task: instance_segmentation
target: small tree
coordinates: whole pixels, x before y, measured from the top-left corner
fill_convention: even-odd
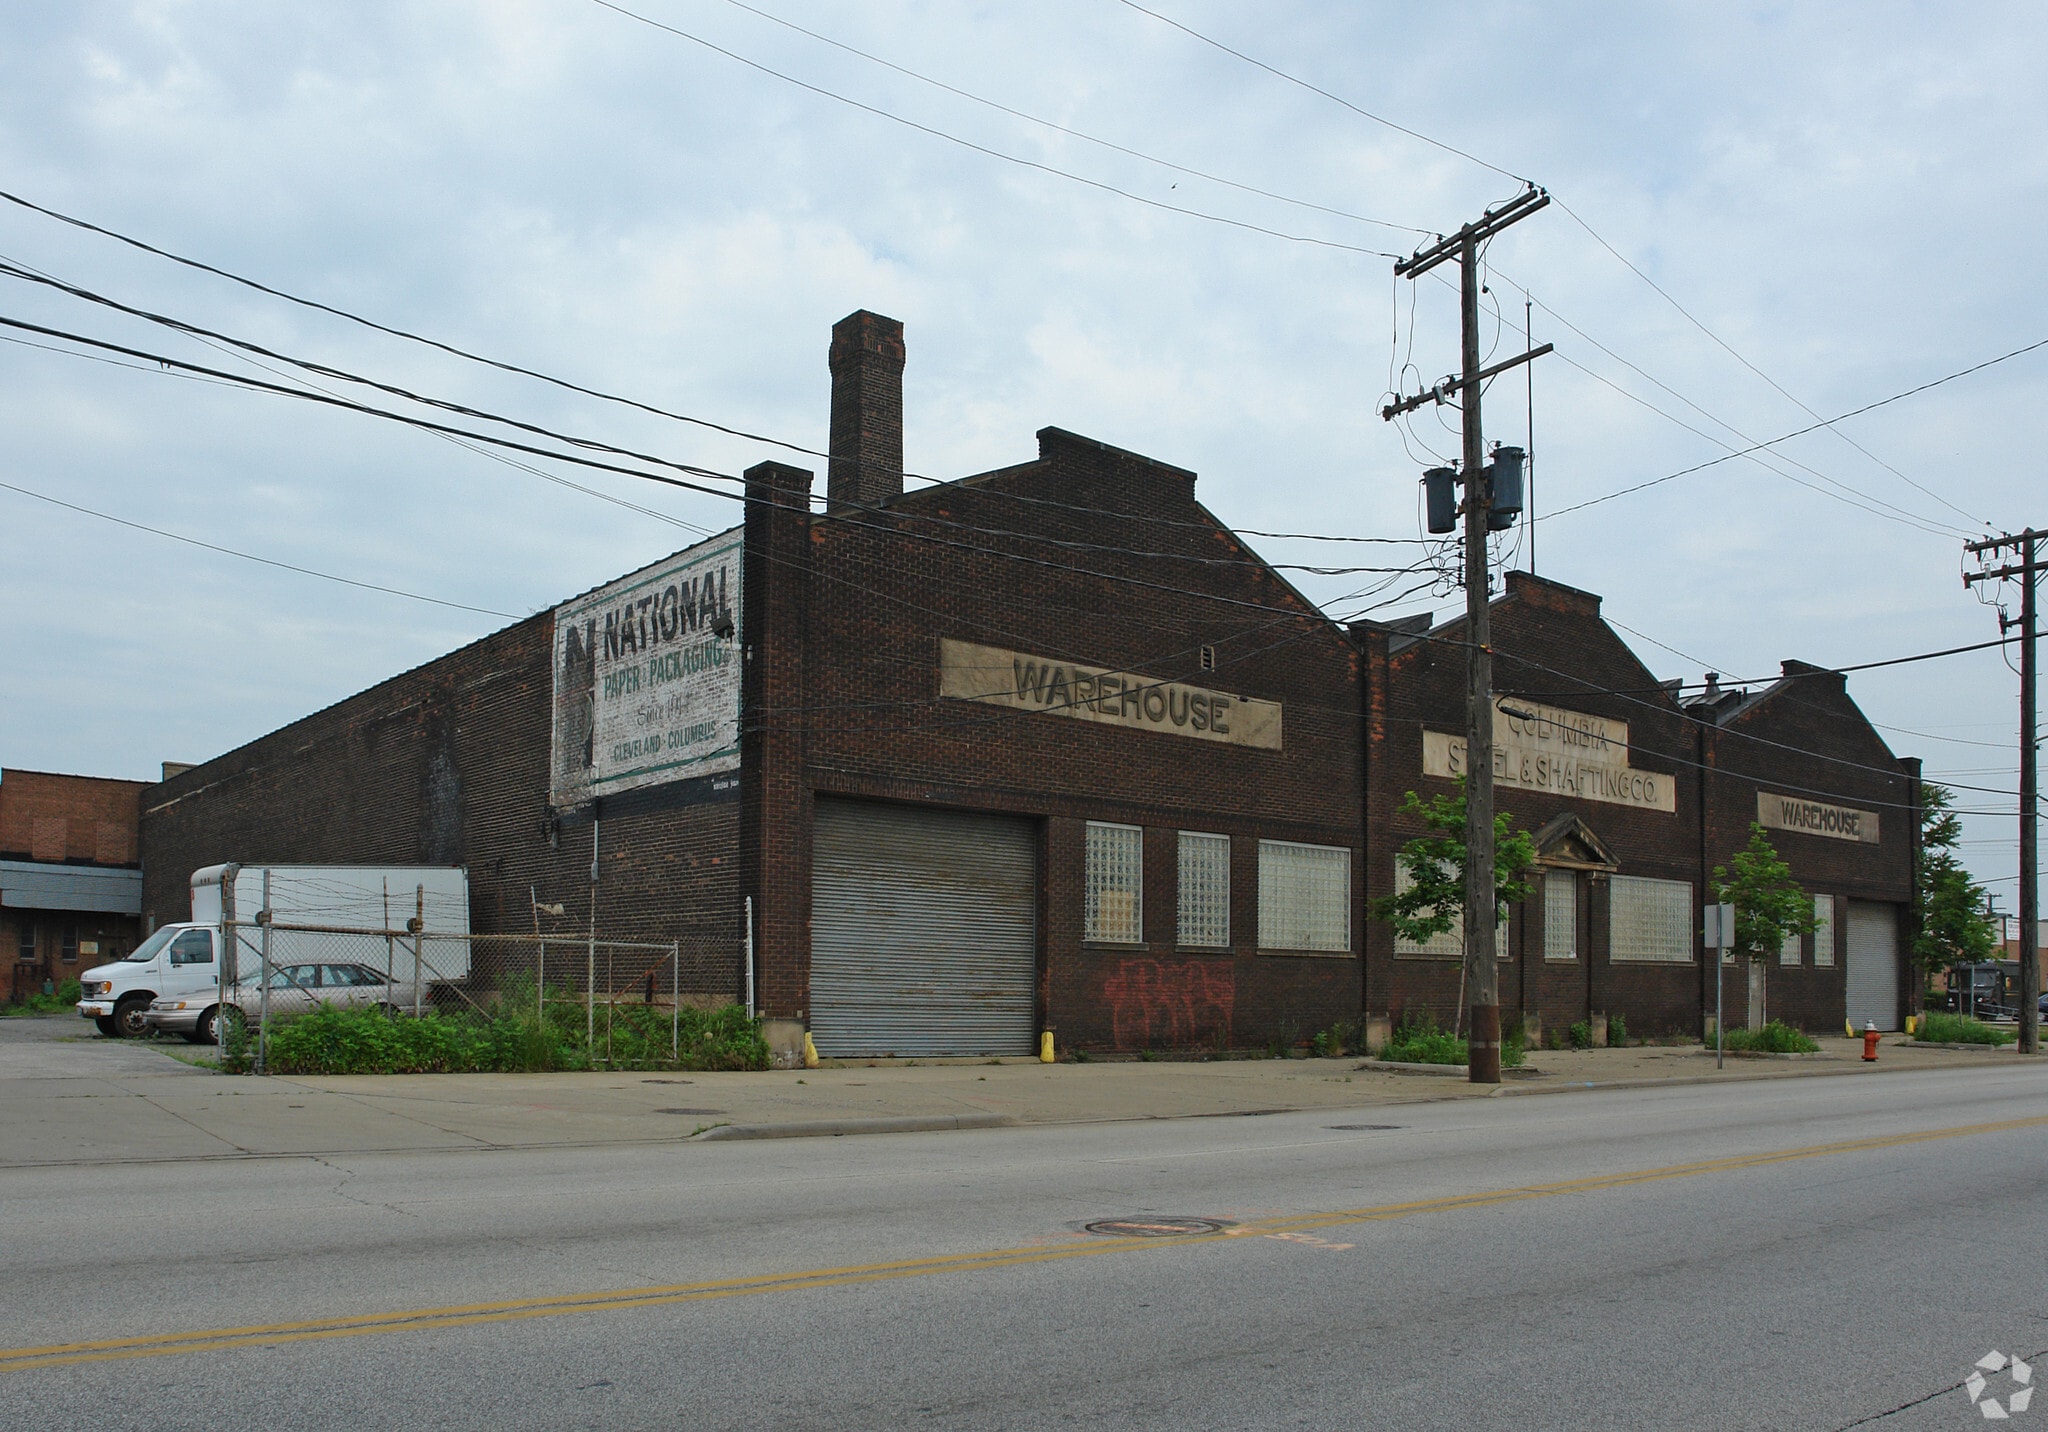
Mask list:
[[[1370,902],[1371,917],[1388,923],[1400,938],[1421,944],[1461,926],[1464,895],[1466,798],[1464,779],[1459,777],[1456,794],[1439,794],[1426,803],[1414,791],[1407,792],[1399,813],[1420,820],[1429,833],[1406,842],[1397,854],[1397,863],[1410,877],[1406,888]],[[1494,819],[1496,920],[1529,893],[1525,874],[1538,853],[1530,833],[1513,830],[1511,814],[1497,811]]]
[[[1916,932],[1911,957],[1922,973],[1923,982],[1937,970],[1996,958],[1999,953],[1991,915],[1987,911],[1984,891],[1970,876],[1955,853],[1961,834],[1960,820],[1951,809],[1952,793],[1940,785],[1923,786],[1920,817],[1922,854],[1915,893]]]
[[[1776,958],[1786,938],[1812,933],[1818,926],[1810,896],[1792,877],[1790,868],[1777,854],[1761,824],[1752,821],[1747,846],[1732,857],[1729,867],[1715,866],[1709,888],[1715,902],[1736,906],[1735,954],[1764,969]]]

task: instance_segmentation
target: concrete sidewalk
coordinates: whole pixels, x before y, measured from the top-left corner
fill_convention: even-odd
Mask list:
[[[0,1167],[361,1152],[586,1146],[708,1137],[803,1135],[1255,1114],[1662,1084],[1838,1076],[1871,1077],[1893,1070],[2005,1067],[2015,1054],[1906,1047],[1901,1036],[1888,1036],[1879,1063],[1863,1064],[1859,1041],[1825,1040],[1823,1055],[1801,1059],[1730,1059],[1724,1073],[1696,1046],[1533,1053],[1528,1068],[1493,1090],[1451,1078],[1363,1069],[1361,1059],[1041,1063],[1034,1061],[838,1064],[819,1069],[759,1073],[352,1076],[331,1078],[221,1077],[168,1056],[189,1046],[104,1040],[71,1020],[0,1020]]]

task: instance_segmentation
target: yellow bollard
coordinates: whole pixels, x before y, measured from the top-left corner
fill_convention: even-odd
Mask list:
[[[1040,1041],[1039,1056],[1040,1062],[1050,1064],[1056,1061],[1054,1035],[1049,1029],[1042,1032]]]
[[[1859,1037],[1852,1019],[1845,1018],[1845,1030],[1847,1037],[1853,1040]]]
[[[1908,1037],[1912,1037],[1915,1033],[1917,1020],[1917,1016],[1909,1014],[1906,1018],[1905,1025],[1905,1032]]]
[[[820,1061],[811,1033],[806,1031],[803,1038],[802,1053],[804,1067],[808,1069],[815,1069],[819,1067]]]

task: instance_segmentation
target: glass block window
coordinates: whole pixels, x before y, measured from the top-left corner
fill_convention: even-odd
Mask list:
[[[1349,952],[1351,948],[1350,911],[1350,849],[1343,847],[1326,847],[1263,839],[1259,844],[1259,944],[1264,949]]]
[[[1570,961],[1578,957],[1578,879],[1574,871],[1552,870],[1545,873],[1543,879],[1544,916],[1543,957],[1547,960]]]
[[[1690,963],[1694,960],[1692,886],[1687,882],[1616,875],[1610,879],[1610,937],[1612,961]]]
[[[1396,957],[1461,959],[1463,955],[1462,905],[1454,908],[1454,923],[1451,929],[1432,937],[1428,942],[1419,944],[1396,934],[1395,953]],[[1506,960],[1514,957],[1508,941],[1509,915],[1503,908],[1497,924],[1496,951],[1497,959]],[[1401,893],[1412,887],[1413,878],[1406,866],[1396,860],[1396,892]]]
[[[1783,936],[1780,942],[1777,961],[1781,966],[1799,967],[1803,962],[1802,938],[1796,931]]]
[[[1814,962],[1817,967],[1827,968],[1835,966],[1834,897],[1822,894],[1813,896],[1814,913],[1817,922],[1814,934]]]
[[[1177,943],[1187,947],[1227,947],[1230,943],[1230,843],[1229,836],[1183,831],[1179,832]]]
[[[1142,853],[1143,833],[1140,827],[1089,822],[1086,827],[1084,890],[1084,940],[1091,942],[1139,944],[1143,941],[1142,910]]]
[[[1454,959],[1463,957],[1462,916],[1460,912],[1451,929],[1435,936],[1425,943],[1418,943],[1396,934],[1395,953],[1396,957]],[[1407,866],[1396,858],[1396,893],[1404,893],[1413,886],[1413,878]]]

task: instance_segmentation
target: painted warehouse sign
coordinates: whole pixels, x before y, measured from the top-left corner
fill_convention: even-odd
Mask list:
[[[940,689],[943,696],[1198,739],[1277,750],[1281,748],[1282,707],[1278,704],[1129,673],[946,639],[940,643]]]
[[[739,628],[741,538],[736,528],[564,604],[554,611],[554,685],[550,803],[562,810],[645,786],[732,771],[739,767]]]

